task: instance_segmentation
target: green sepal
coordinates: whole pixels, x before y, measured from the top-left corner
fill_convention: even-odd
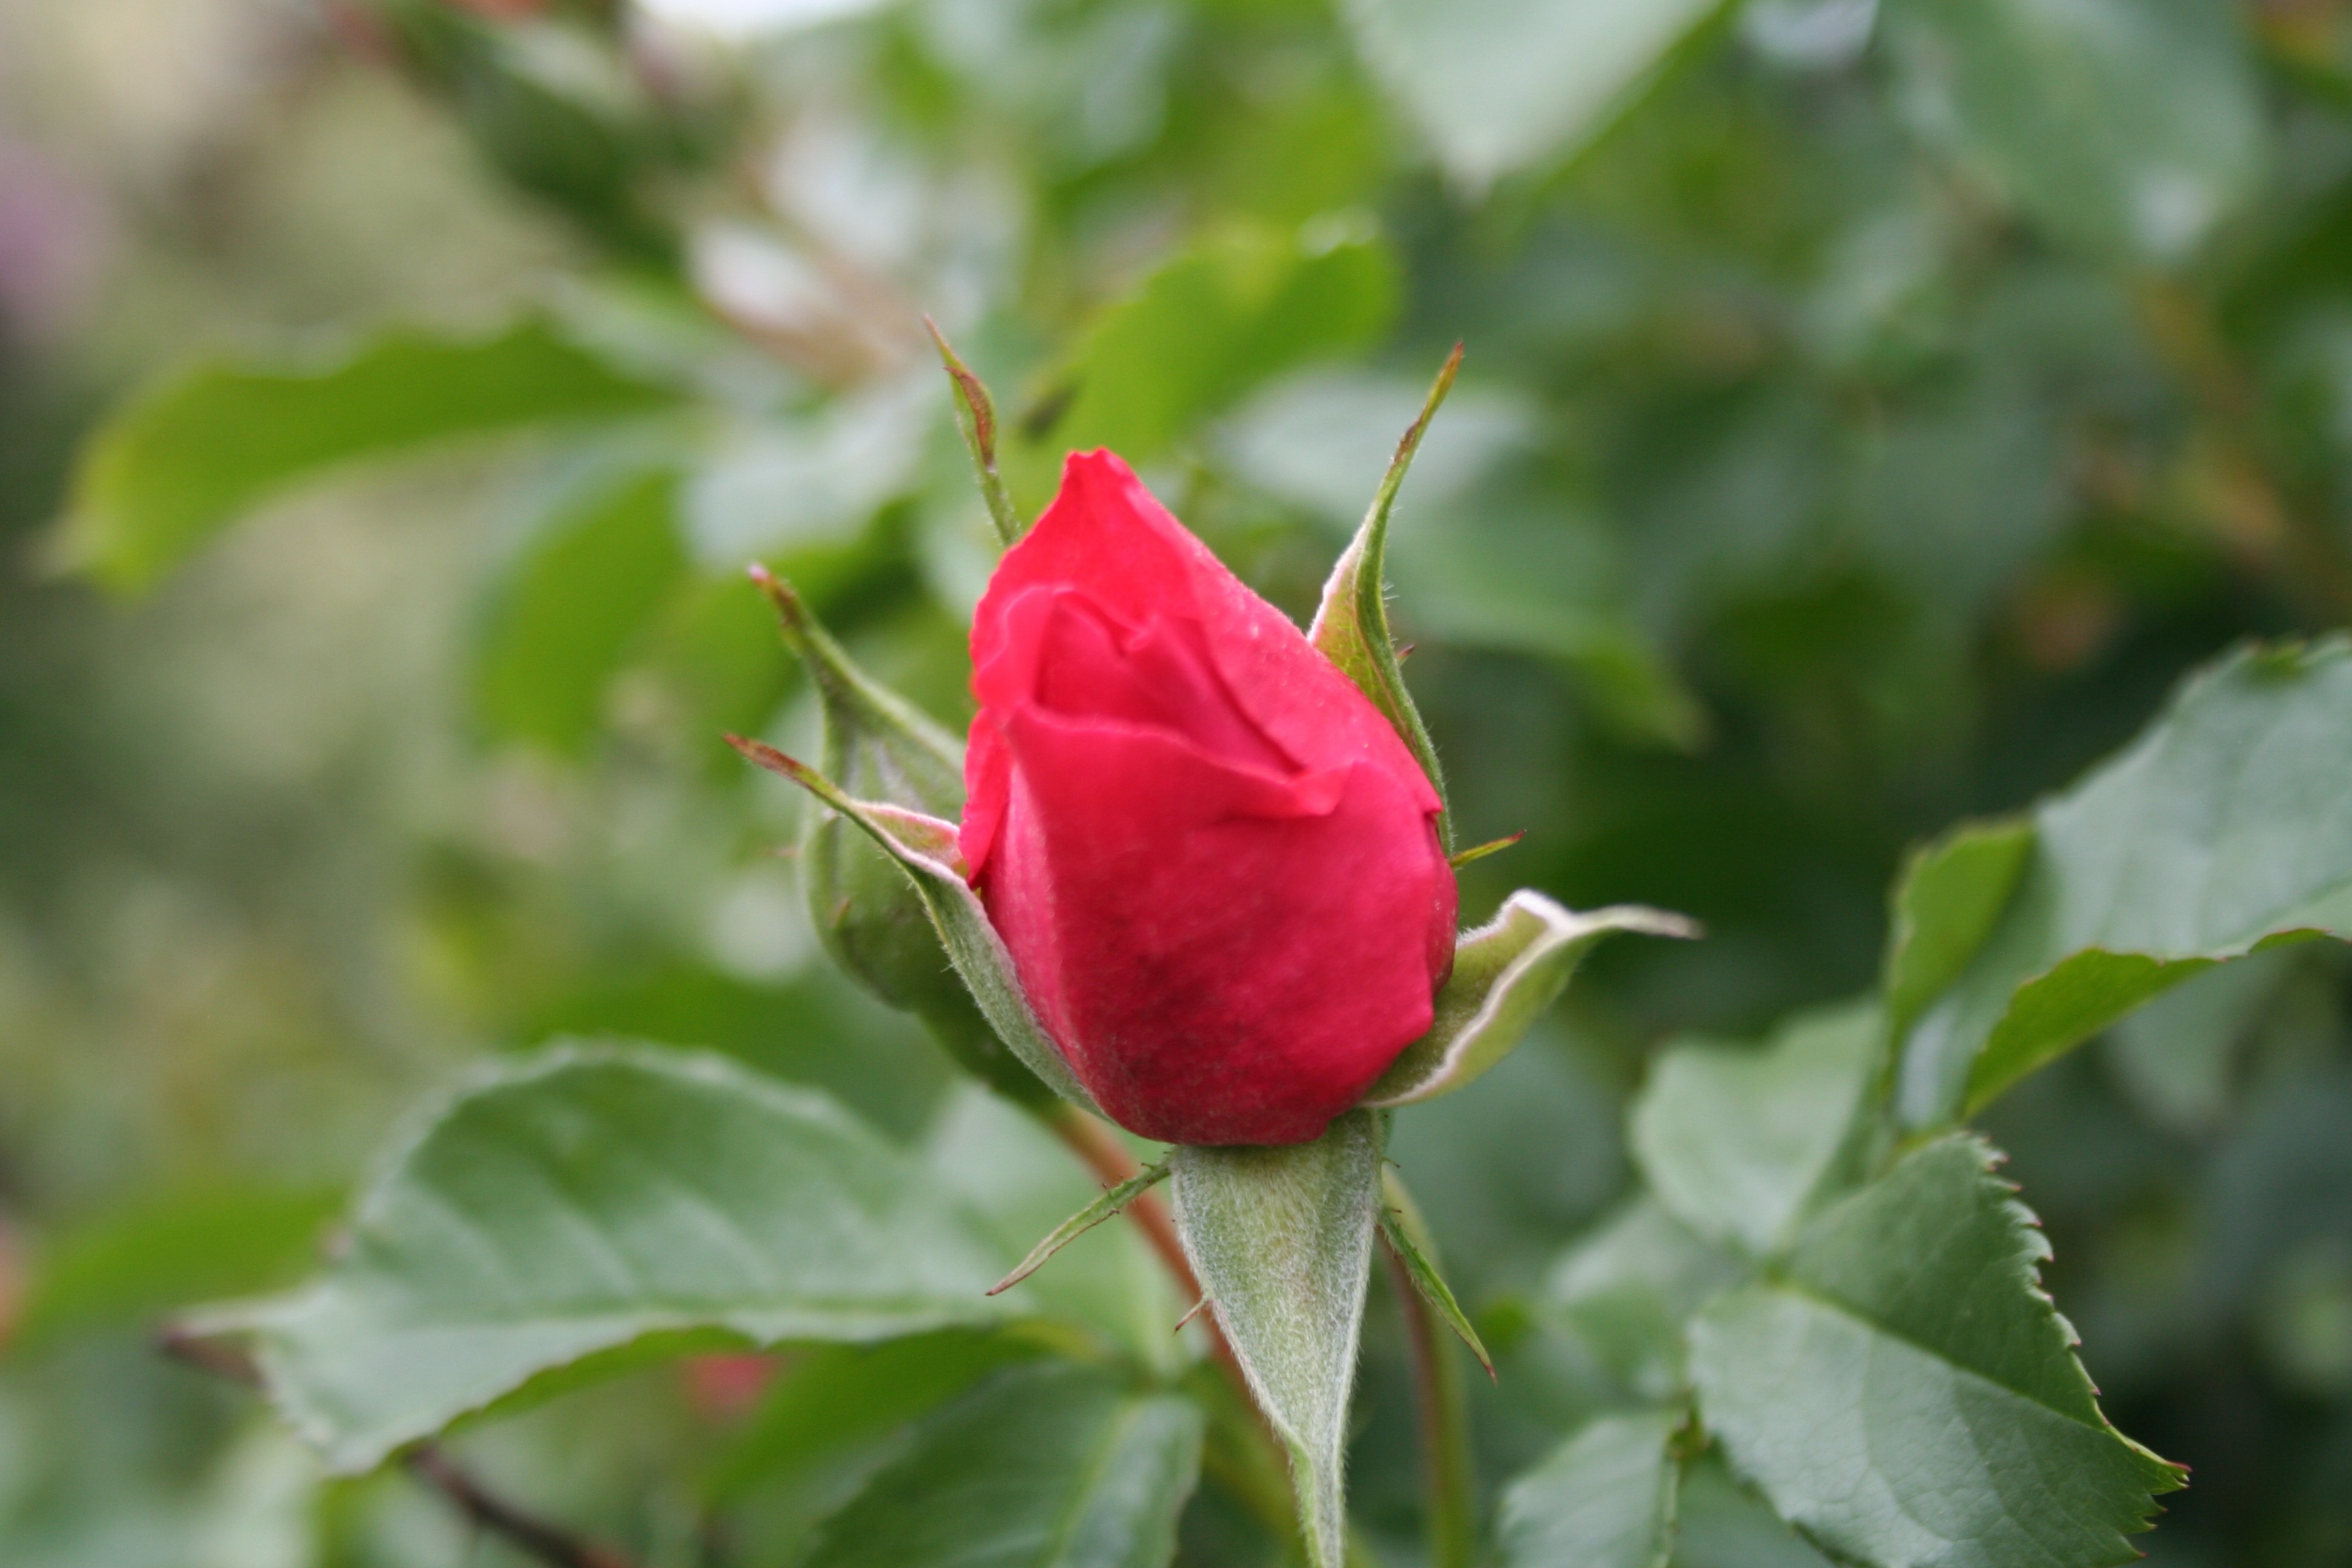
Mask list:
[[[937,347],[955,393],[957,422],[971,457],[977,480],[1000,543],[1008,549],[1024,531],[997,467],[996,449],[997,418],[992,399],[979,376],[961,360],[929,315],[923,321]]]
[[[811,811],[801,838],[799,861],[811,919],[828,953],[851,978],[891,1007],[915,1013],[958,1064],[1008,1098],[1024,1104],[1046,1104],[1054,1096],[997,1037],[947,959],[923,899],[890,857],[829,807]],[[808,670],[823,715],[822,769],[851,795],[949,820],[960,816],[963,797],[962,749],[944,729],[856,666],[789,584],[755,564],[749,574],[774,606],[783,641]]]
[[[1402,436],[1359,531],[1336,563],[1308,634],[1310,641],[1346,674],[1385,715],[1421,763],[1444,804],[1445,792],[1442,770],[1431,740],[1405,684],[1389,626],[1385,599],[1384,567],[1388,526],[1397,493],[1433,416],[1452,387],[1463,356],[1458,343],[1441,368],[1419,416]],[[1440,841],[1450,855],[1454,846],[1450,809],[1442,809],[1439,818]]]
[[[1040,1240],[1013,1269],[987,1292],[994,1296],[1020,1283],[1069,1242],[1118,1214],[1169,1175],[1170,1166],[1163,1162],[1147,1166],[1132,1177],[1108,1189]]]
[[[1361,1103],[1373,1108],[1391,1108],[1424,1100],[1462,1088],[1502,1060],[1563,990],[1584,954],[1603,937],[1619,931],[1688,940],[1701,934],[1696,923],[1679,915],[1639,906],[1616,906],[1578,914],[1539,893],[1523,889],[1509,897],[1493,922],[1463,934],[1456,946],[1453,972],[1435,997],[1435,1017],[1430,1031],[1404,1050],[1368,1091]]]
[[[917,889],[948,957],[995,1035],[1033,1074],[1055,1093],[1089,1110],[1096,1109],[1026,1001],[1010,955],[967,879],[953,823],[891,805],[855,800],[822,773],[763,742],[730,735],[728,742],[750,761],[796,784],[864,831],[895,862]]]
[[[1382,1203],[1379,1217],[1381,1235],[1423,1300],[1475,1356],[1491,1380],[1496,1376],[1492,1358],[1439,1269],[1435,1245],[1415,1205],[1392,1169],[1383,1169],[1381,1188]]]
[[[1347,1534],[1342,1470],[1349,1406],[1369,1279],[1371,1243],[1381,1205],[1381,1119],[1359,1110],[1338,1118],[1314,1142],[1272,1147],[1178,1147],[1170,1154],[1175,1220],[1184,1249],[1265,1416],[1288,1451],[1309,1568],[1343,1568]]]

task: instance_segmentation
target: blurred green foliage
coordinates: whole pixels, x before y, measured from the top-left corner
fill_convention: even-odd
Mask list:
[[[1701,918],[1710,940],[1603,950],[1554,1027],[1473,1090],[1400,1117],[1393,1143],[1503,1374],[1472,1392],[1488,1481],[1517,1474],[1580,1421],[1652,1395],[1720,1258],[1631,1184],[1622,1118],[1658,1042],[1685,1033],[1652,1089],[1712,1105],[1694,1072],[1727,1037],[1816,1044],[1878,972],[1906,847],[1962,818],[2023,810],[2140,731],[2180,676],[2245,637],[2323,630],[2352,614],[2352,12],[2336,0],[646,0],[642,5],[4,0],[0,37],[0,1561],[45,1568],[507,1563],[399,1474],[331,1483],[242,1396],[153,1354],[146,1327],[173,1307],[278,1286],[402,1110],[475,1056],[598,1032],[711,1047],[834,1095],[966,1185],[1014,1255],[1086,1197],[1084,1178],[823,962],[787,858],[798,808],[719,744],[730,727],[810,750],[815,710],[740,567],[757,557],[793,579],[866,668],[961,728],[963,619],[993,556],[919,314],[932,313],[999,393],[1007,482],[1034,511],[1069,445],[1111,443],[1253,584],[1302,617],[1433,370],[1457,339],[1468,358],[1396,513],[1391,605],[1465,843],[1528,835],[1464,874],[1465,912],[1530,884],[1577,908],[1633,899]],[[2352,1552],[2352,997],[2341,949],[2310,942],[2203,975],[2015,1089],[1989,1118],[2057,1248],[2046,1270],[2116,1426],[2195,1473],[2147,1547],[2164,1564],[2310,1564]],[[864,1560],[822,1523],[873,1475],[914,1487],[991,1412],[974,1380],[1027,1350],[981,1335],[811,1354],[760,1411],[667,1363],[465,1434],[455,1446],[516,1496],[661,1564]],[[1376,1291],[1351,1472],[1357,1515],[1387,1558],[1412,1562],[1421,1505],[1394,1309]],[[1106,1226],[1033,1281],[1099,1334],[1165,1359],[1175,1304],[1130,1237]],[[1685,1486],[1685,1563],[1807,1560],[1718,1470]],[[1960,965],[1995,923],[2008,865],[1999,828],[1943,846],[1922,871],[1987,905],[1902,961]],[[1183,1517],[1185,1564],[1250,1561],[1256,1524],[1213,1487]],[[870,1405],[888,1425],[811,1447],[791,1409],[824,1397]],[[1090,1384],[1059,1444],[1133,1413]],[[1744,1191],[1726,1234],[1790,1217]]]

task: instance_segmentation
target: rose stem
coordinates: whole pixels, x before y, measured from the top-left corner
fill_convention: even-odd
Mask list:
[[[402,1460],[411,1474],[437,1491],[478,1529],[498,1537],[549,1568],[635,1568],[628,1558],[583,1540],[499,1498],[428,1440],[413,1446]],[[235,1345],[167,1328],[159,1338],[160,1348],[172,1357],[252,1389],[260,1386],[259,1371],[249,1355]]]
[[[1433,1568],[1473,1568],[1476,1547],[1475,1475],[1460,1371],[1449,1329],[1440,1323],[1414,1284],[1406,1264],[1383,1235],[1383,1248],[1411,1346],[1415,1403],[1422,1436],[1423,1460],[1427,1489],[1430,1561]]]

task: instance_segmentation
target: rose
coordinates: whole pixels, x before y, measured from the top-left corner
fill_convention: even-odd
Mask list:
[[[1281,612],[1249,590],[1156,500],[1116,456],[1072,454],[1055,502],[999,565],[978,607],[971,639],[978,711],[969,739],[961,849],[1033,1009],[1084,1087],[1108,1114],[1138,1134],[1183,1143],[1286,1143],[1314,1139],[1433,1023],[1432,997],[1453,961],[1455,882],[1436,832],[1440,796],[1386,718]]]

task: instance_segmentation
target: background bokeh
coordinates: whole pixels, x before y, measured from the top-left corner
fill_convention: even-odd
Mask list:
[[[2352,605],[2352,8],[2328,0],[0,0],[0,1561],[15,1568],[398,1568],[515,1563],[400,1475],[331,1484],[246,1396],[155,1353],[152,1326],[170,1309],[287,1283],[401,1115],[475,1057],[582,1032],[714,1047],[827,1089],[986,1187],[1054,1164],[972,1099],[914,1024],[853,992],[817,953],[786,856],[798,806],[718,742],[727,727],[805,743],[814,715],[740,567],[756,556],[793,577],[869,665],[961,726],[963,621],[991,554],[920,312],[931,312],[998,391],[1013,492],[1034,510],[1068,447],[1114,445],[1252,584],[1302,617],[1434,369],[1459,338],[1467,365],[1404,493],[1391,558],[1395,613],[1468,841],[1528,835],[1465,874],[1466,913],[1530,884],[1577,906],[1637,900],[1699,916],[1708,942],[1605,949],[1548,1034],[1480,1088],[1402,1119],[1397,1142],[1467,1298],[1513,1348],[1477,1415],[1500,1475],[1598,1396],[1529,1306],[1549,1262],[1624,1185],[1618,1113],[1657,1042],[1687,1031],[1738,1037],[1870,984],[1906,845],[2061,785],[2144,724],[2180,673],[2239,639],[2340,626]],[[2148,1547],[2164,1565],[2352,1562],[2352,995],[2342,950],[2319,942],[2216,971],[2018,1091],[1990,1125],[2057,1247],[2048,1277],[2119,1427],[2195,1471]],[[787,1563],[830,1481],[761,1461],[753,1377],[659,1367],[472,1433],[465,1452],[524,1500],[670,1565]],[[1354,1487],[1375,1541],[1410,1563],[1417,1503],[1395,1330],[1376,1302]],[[109,418],[134,396],[201,400],[211,434],[159,452]],[[240,479],[278,437],[323,460],[280,485]],[[512,372],[512,408],[450,415],[494,358]],[[1231,1561],[1208,1507],[1187,1521],[1185,1563]]]

